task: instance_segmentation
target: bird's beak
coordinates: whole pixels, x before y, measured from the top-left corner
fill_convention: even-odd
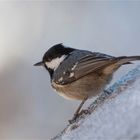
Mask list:
[[[41,62],[37,62],[39,63],[34,64],[34,66],[44,66],[44,64],[41,60]]]

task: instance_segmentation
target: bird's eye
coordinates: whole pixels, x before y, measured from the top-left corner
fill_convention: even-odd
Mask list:
[[[47,62],[49,62],[53,59],[49,58],[48,57]]]

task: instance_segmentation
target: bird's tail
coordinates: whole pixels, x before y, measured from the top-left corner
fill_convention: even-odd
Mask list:
[[[117,57],[118,61],[117,63],[121,65],[126,64],[131,64],[131,60],[132,61],[140,60],[140,56],[120,56],[122,57]]]
[[[128,64],[132,64],[131,61],[133,61],[140,60],[140,56],[123,56],[119,57],[116,57],[111,60],[110,64],[108,64],[105,66],[104,67],[102,72],[105,74],[110,74],[115,71],[122,65]]]

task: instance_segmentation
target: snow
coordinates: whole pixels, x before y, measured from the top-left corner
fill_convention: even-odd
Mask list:
[[[113,140],[136,139],[140,139],[140,66],[137,67],[137,68],[133,70],[123,77],[121,79],[108,89],[109,90],[115,95],[117,92],[117,96],[113,96],[103,103],[103,105],[97,108],[93,111],[91,115],[88,115],[74,124],[69,126],[65,132],[61,137],[58,137],[58,140],[94,140],[105,140],[105,139],[109,140]],[[73,126],[78,126],[74,128]]]

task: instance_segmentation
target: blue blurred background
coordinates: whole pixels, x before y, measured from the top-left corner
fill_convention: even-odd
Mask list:
[[[71,2],[57,1],[49,2],[51,1],[41,1],[43,2],[35,1],[29,2],[25,1],[17,2],[1,2],[0,3],[0,79],[0,139],[46,139],[54,136],[67,124],[67,120],[71,118],[79,102],[77,101],[68,101],[57,95],[52,89],[49,82],[50,81],[48,73],[42,68],[33,67],[33,64],[41,60],[43,54],[48,48],[57,43],[64,43],[64,45],[74,47],[80,49],[87,49],[93,51],[98,51],[117,56],[124,55],[140,55],[140,1],[132,1],[126,2],[120,1],[116,2],[110,1],[75,1]],[[122,68],[116,73],[114,81],[119,78],[137,64],[130,66],[126,66]]]

